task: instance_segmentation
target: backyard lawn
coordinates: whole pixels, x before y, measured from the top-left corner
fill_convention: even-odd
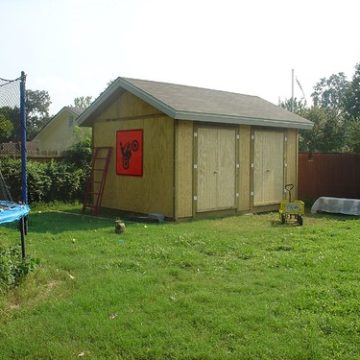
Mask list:
[[[40,264],[19,287],[8,292],[0,292],[0,359],[301,359],[360,359],[360,221],[354,217],[319,215],[305,217],[304,226],[280,225],[276,213],[163,224],[128,223],[125,234],[114,234],[114,218],[100,219],[36,208],[31,213],[28,240],[28,254],[40,260]],[[0,227],[0,244],[14,244],[20,242],[16,223]],[[59,206],[60,210],[79,210],[75,208]]]

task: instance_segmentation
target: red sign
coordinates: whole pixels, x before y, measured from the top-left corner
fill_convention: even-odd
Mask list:
[[[133,130],[121,130],[117,131],[116,136],[116,172],[118,175],[143,176],[143,129],[135,129]]]

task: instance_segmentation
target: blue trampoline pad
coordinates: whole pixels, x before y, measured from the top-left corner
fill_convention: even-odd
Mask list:
[[[30,209],[28,205],[24,205],[15,203],[13,202],[0,200],[0,224],[12,222],[19,220],[30,212]]]

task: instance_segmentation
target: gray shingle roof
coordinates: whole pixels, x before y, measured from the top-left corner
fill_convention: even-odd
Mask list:
[[[258,97],[230,92],[173,84],[152,81],[123,78],[119,77],[96,99],[92,105],[82,113],[78,119],[79,123],[85,126],[89,125],[98,111],[120,88],[130,92],[169,116],[176,119],[200,121],[235,124],[241,124],[289,128],[310,129],[312,126],[312,122]]]

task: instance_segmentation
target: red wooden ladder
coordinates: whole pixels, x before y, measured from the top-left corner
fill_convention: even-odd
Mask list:
[[[94,147],[93,151],[93,155],[91,165],[91,172],[85,188],[83,207],[82,211],[85,212],[86,208],[90,209],[91,214],[96,216],[99,212],[101,206],[103,193],[107,175],[112,151],[112,147]]]

